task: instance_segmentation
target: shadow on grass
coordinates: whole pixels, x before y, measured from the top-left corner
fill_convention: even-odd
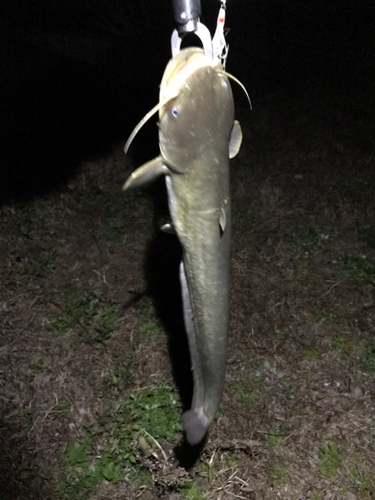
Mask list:
[[[148,246],[146,260],[146,276],[148,287],[148,292],[153,299],[158,314],[168,335],[168,343],[174,377],[181,396],[184,411],[190,407],[193,388],[189,348],[184,325],[179,276],[179,268],[182,256],[180,244],[176,236],[164,233],[156,226],[155,236]],[[161,195],[164,190],[160,189]],[[156,214],[155,219],[159,219]]]
[[[39,500],[45,494],[47,498],[53,498],[53,494],[52,490],[47,493],[46,488],[49,489],[47,485],[51,478],[44,477],[42,472],[37,464],[33,462],[32,444],[26,441],[24,434],[20,429],[6,421],[0,418],[0,498],[3,500]]]

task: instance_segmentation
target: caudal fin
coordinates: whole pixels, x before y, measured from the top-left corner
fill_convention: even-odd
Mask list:
[[[202,440],[207,432],[208,428],[208,421],[203,412],[201,414],[193,410],[189,410],[182,414],[181,419],[188,443],[193,446],[199,444]]]

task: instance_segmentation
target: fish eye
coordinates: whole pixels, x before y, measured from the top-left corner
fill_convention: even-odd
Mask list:
[[[177,107],[173,106],[171,109],[171,112],[174,117],[178,117],[180,113],[179,109]]]

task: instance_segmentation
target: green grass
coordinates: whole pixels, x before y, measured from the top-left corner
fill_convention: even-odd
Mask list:
[[[350,478],[357,486],[357,493],[359,494],[359,498],[366,500],[369,499],[373,499],[375,495],[375,476],[373,473],[371,476],[360,471],[358,465],[354,465],[349,468],[349,472]]]
[[[309,348],[311,349],[304,349],[303,352],[304,356],[307,361],[313,361],[319,358],[320,354],[318,349],[314,348]]]
[[[58,489],[66,500],[83,500],[89,497],[94,486],[100,483],[104,480],[115,483],[123,479],[125,470],[136,470],[136,482],[142,481],[145,485],[150,479],[148,472],[142,471],[141,466],[137,461],[137,456],[134,451],[134,442],[138,442],[138,453],[146,453],[148,449],[155,445],[155,441],[173,441],[176,433],[182,430],[180,422],[180,403],[178,397],[173,393],[169,384],[160,383],[132,393],[127,401],[109,410],[99,418],[99,427],[95,429],[89,429],[85,437],[77,442],[70,442],[65,454],[66,470],[59,482]],[[105,444],[104,450],[98,450],[97,443],[102,442],[104,437]]]
[[[339,266],[344,270],[349,271],[352,279],[357,283],[361,285],[366,284],[370,284],[375,285],[375,260],[371,258],[367,258],[366,256],[358,256],[346,255],[341,258],[338,262]]]
[[[267,438],[267,442],[272,445],[279,445],[283,443],[285,439],[285,435],[281,430],[271,427],[268,429]]]
[[[157,440],[173,440],[176,433],[181,431],[182,427],[180,421],[180,401],[177,395],[173,393],[169,384],[165,383],[161,383],[142,390],[133,392],[129,400],[125,403],[125,407],[130,411],[133,421],[143,428]]]
[[[60,401],[55,408],[56,413],[63,417],[67,417],[70,414],[71,410],[71,406],[69,402],[65,401]]]
[[[160,334],[161,332],[160,328],[159,327],[155,322],[150,321],[142,324],[140,328],[140,331],[149,337],[154,337]]]
[[[151,298],[146,296],[142,296],[138,301],[135,306],[139,318],[143,324],[151,323],[155,322],[155,309]]]
[[[277,463],[273,463],[270,467],[269,470],[269,474],[272,480],[279,484],[284,485],[288,483],[289,481],[289,477],[288,473],[281,465]]]
[[[322,239],[319,235],[316,229],[310,226],[300,226],[295,231],[292,236],[292,241],[295,246],[301,249],[305,252],[309,253],[314,251],[318,249],[322,244]]]
[[[320,476],[325,479],[334,477],[337,473],[337,469],[341,466],[342,460],[338,452],[337,446],[335,442],[331,442],[326,446],[320,446],[318,454],[319,459],[318,464],[318,468]]]
[[[344,335],[336,335],[332,340],[332,347],[337,350],[338,350],[347,355],[355,355],[358,367],[364,372],[373,373],[375,372],[375,342],[371,340],[369,341],[365,341],[355,344]]]
[[[333,338],[331,343],[333,348],[342,352],[348,354],[355,349],[355,347],[352,343],[346,336],[342,335],[338,335]]]
[[[364,343],[362,347],[362,352],[359,359],[359,366],[363,371],[373,373],[375,372],[375,341],[369,341]]]
[[[66,455],[67,470],[65,474],[58,484],[58,491],[62,494],[64,498],[71,500],[81,500],[89,497],[94,486],[105,480],[115,483],[123,479],[124,474],[121,466],[113,455],[107,446],[99,461],[95,462],[89,454],[89,451],[92,446],[92,440],[88,435],[78,443],[72,442],[69,443]]]
[[[204,500],[204,498],[198,487],[195,483],[191,482],[189,482],[182,486],[180,490],[182,497],[188,500]]]
[[[113,219],[108,222],[109,226],[105,235],[105,238],[110,242],[120,242],[125,245],[127,241],[127,237],[124,233],[124,221],[121,219]]]
[[[24,408],[19,414],[19,418],[22,428],[26,431],[30,430],[34,424],[36,420],[38,415],[37,414],[32,408]]]
[[[224,458],[225,465],[229,468],[233,467],[233,466],[236,462],[236,457],[233,455],[226,455]]]
[[[129,380],[129,375],[131,372],[131,363],[129,360],[121,363],[118,367],[110,368],[107,377],[108,384],[114,388],[115,388],[116,393],[120,391],[121,392]]]
[[[42,251],[33,256],[29,254],[25,257],[21,258],[19,262],[17,262],[16,269],[19,275],[24,276],[31,278],[39,278],[43,277],[51,270],[55,267],[56,256],[55,252],[49,251]]]
[[[103,343],[110,337],[116,325],[117,317],[112,303],[104,295],[100,290],[84,290],[73,287],[68,287],[68,289],[63,291],[55,291],[53,300],[66,303],[62,306],[63,313],[49,320],[46,327],[53,331],[59,336],[65,335],[67,331],[73,328],[78,328],[83,330],[83,337],[86,342],[93,343]]]
[[[311,313],[312,319],[314,323],[321,324],[329,326],[337,323],[337,316],[332,312],[324,308],[318,307],[312,309]]]
[[[42,359],[37,357],[36,358],[32,358],[29,363],[28,368],[33,376],[44,371],[45,369],[45,365]]]
[[[322,498],[322,494],[321,492],[317,490],[313,490],[313,500],[322,500],[323,496]]]
[[[273,333],[276,338],[276,339],[280,340],[286,337],[285,336],[285,335],[283,331],[278,328],[275,328]]]
[[[50,320],[47,325],[49,329],[53,331],[59,336],[63,336],[74,324],[74,316],[67,314],[62,314],[57,317]]]
[[[261,392],[258,388],[254,390],[249,390],[247,383],[245,379],[238,379],[233,385],[233,389],[239,394],[240,400],[243,404],[248,406],[254,403],[259,396]],[[259,388],[259,386],[263,385],[263,381],[261,381],[261,385],[257,384]]]

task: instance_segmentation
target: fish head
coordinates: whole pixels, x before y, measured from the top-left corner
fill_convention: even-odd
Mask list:
[[[191,47],[183,50],[168,63],[160,86],[160,102],[166,103],[159,109],[159,144],[162,157],[166,164],[173,171],[182,173],[188,170],[191,163],[202,158],[205,152],[217,146],[227,148],[234,119],[234,108],[232,92],[228,79],[221,71],[222,67],[220,63],[213,64],[204,54],[203,50],[195,47]]]

